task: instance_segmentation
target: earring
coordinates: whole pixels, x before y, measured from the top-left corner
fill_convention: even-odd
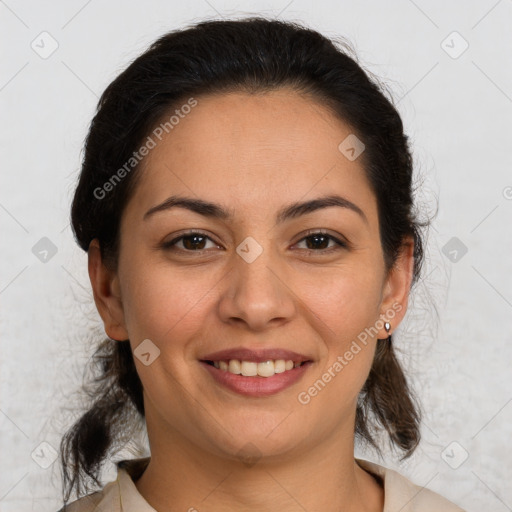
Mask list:
[[[385,322],[384,327],[388,335],[390,334],[391,326],[389,322]]]

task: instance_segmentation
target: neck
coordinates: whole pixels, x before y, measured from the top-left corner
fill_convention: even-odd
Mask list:
[[[282,512],[306,510],[311,512],[325,510],[349,512],[383,512],[383,490],[372,476],[357,465],[353,453],[353,436],[328,439],[311,449],[286,457],[262,457],[248,458],[243,461],[223,458],[200,449],[175,432],[176,438],[169,440],[168,431],[166,436],[149,436],[150,439],[166,439],[166,443],[151,445],[152,457],[144,473],[135,484],[139,492],[152,507],[159,512],[174,510],[221,512],[243,510],[249,512],[255,511]]]

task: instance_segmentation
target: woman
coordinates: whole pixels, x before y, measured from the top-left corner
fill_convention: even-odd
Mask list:
[[[461,511],[457,506],[386,468],[354,457],[355,437],[379,450],[378,436],[385,431],[392,445],[408,457],[419,443],[419,412],[393,350],[392,334],[405,316],[411,287],[419,277],[423,257],[421,224],[412,212],[412,158],[399,114],[377,85],[341,47],[316,32],[292,23],[251,18],[237,21],[210,21],[163,36],[108,86],[101,99],[87,139],[83,166],[72,207],[72,223],[77,242],[88,254],[88,266],[95,302],[108,337],[99,348],[96,359],[103,364],[91,408],[64,437],[61,447],[66,504],[74,486],[79,496],[87,478],[97,482],[100,468],[138,420],[146,423],[151,457],[117,462],[118,479],[61,509],[73,511],[104,510],[134,512],[183,510],[216,511]]]

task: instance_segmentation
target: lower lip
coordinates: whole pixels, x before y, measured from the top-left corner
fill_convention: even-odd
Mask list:
[[[275,374],[271,377],[262,377],[258,376],[250,377],[234,374],[228,371],[218,369],[214,366],[201,361],[202,365],[218,383],[233,391],[246,396],[259,397],[271,396],[291,386],[299,380],[308,369],[313,362],[309,361],[300,366],[281,373]]]

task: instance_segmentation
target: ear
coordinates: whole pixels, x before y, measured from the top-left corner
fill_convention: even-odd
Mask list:
[[[395,263],[388,273],[383,289],[383,296],[381,306],[380,317],[383,322],[389,322],[391,326],[389,334],[383,327],[379,333],[378,338],[383,339],[387,338],[399,325],[406,313],[407,309],[414,268],[414,241],[412,237],[407,237],[404,241],[401,249]]]
[[[106,334],[112,339],[120,341],[128,340],[129,336],[125,326],[124,317],[118,278],[117,273],[107,268],[101,257],[100,248],[98,239],[93,239],[90,244],[88,251],[88,270],[91,283],[93,290],[94,300],[98,311],[103,321]]]

